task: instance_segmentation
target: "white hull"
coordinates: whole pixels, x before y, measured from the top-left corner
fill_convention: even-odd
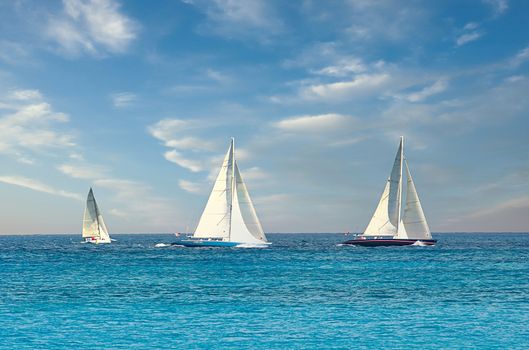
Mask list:
[[[85,238],[85,240],[80,243],[84,243],[101,244],[109,244],[112,242],[109,240],[103,240],[99,239]]]

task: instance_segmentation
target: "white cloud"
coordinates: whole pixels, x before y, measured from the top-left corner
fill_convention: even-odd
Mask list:
[[[178,152],[176,150],[172,150],[164,153],[164,158],[167,160],[176,164],[193,172],[199,172],[204,170],[204,169],[203,165],[199,162],[195,160],[188,159],[184,157]]]
[[[467,23],[464,27],[463,30],[473,30],[478,28],[479,26],[479,24],[475,22],[471,22]]]
[[[71,148],[75,145],[73,133],[60,127],[69,121],[67,114],[54,112],[49,104],[43,100],[41,93],[36,90],[13,90],[8,93],[9,102],[4,104],[0,100],[0,104],[6,112],[0,114],[0,153],[8,154],[23,159],[29,159],[25,152],[41,153],[45,151],[62,149],[66,150]]]
[[[120,93],[115,93],[110,96],[112,100],[113,105],[117,108],[121,108],[128,107],[134,104],[134,103],[137,99],[137,95],[133,93],[129,92],[118,92]]]
[[[281,120],[274,123],[275,127],[284,131],[295,132],[314,132],[318,133],[333,130],[338,130],[342,128],[354,119],[351,117],[339,114],[323,114],[321,115],[311,115],[299,116]]]
[[[0,182],[17,186],[22,187],[36,191],[50,194],[78,200],[83,200],[82,196],[78,194],[56,189],[48,185],[44,184],[37,180],[32,179],[20,176],[0,176]]]
[[[456,44],[457,46],[461,46],[470,42],[474,41],[478,39],[482,36],[482,33],[474,31],[475,32],[467,33],[463,34],[459,36],[456,40]]]
[[[194,136],[183,136],[187,133],[199,130],[202,126],[200,123],[188,120],[174,119],[163,119],[152,125],[147,128],[150,135],[163,142],[164,146],[172,149],[165,152],[163,157],[167,160],[193,172],[199,172],[209,169],[204,165],[207,161],[202,160],[198,161],[195,153],[192,160],[181,152],[183,151],[190,151],[194,152],[213,151],[217,149],[213,141]]]
[[[190,128],[192,123],[190,121],[178,119],[163,119],[148,127],[148,132],[154,137],[159,140],[163,141],[165,144],[173,139],[175,134],[179,133]]]
[[[350,58],[346,59],[341,59],[333,65],[327,66],[313,72],[316,74],[342,77],[344,76],[348,76],[354,73],[359,73],[366,72],[367,68],[360,59],[356,58]]]
[[[254,183],[268,179],[270,176],[267,172],[263,171],[260,167],[253,167],[249,168],[242,170],[241,169],[243,179],[246,181],[254,181]]]
[[[448,85],[446,80],[438,80],[433,84],[431,85],[426,87],[419,91],[408,95],[406,99],[411,102],[418,102],[423,100],[426,98],[431,96],[442,92],[445,91]]]
[[[345,14],[349,17],[347,23],[353,23],[345,30],[349,38],[354,41],[366,41],[371,40],[378,41],[382,40],[397,41],[405,40],[411,35],[417,36],[422,34],[414,30],[428,20],[428,11],[420,6],[413,2],[398,2],[390,0],[380,0],[374,1],[355,0],[346,2],[346,7],[341,15]],[[338,17],[340,16],[332,16],[331,21]]]
[[[42,94],[37,90],[14,90],[9,92],[8,97],[9,99],[26,101],[27,100],[41,100],[42,98]]]
[[[179,180],[178,184],[180,188],[187,192],[195,194],[203,194],[207,192],[206,187],[203,183],[191,182],[192,181],[183,180]]]
[[[215,148],[215,144],[207,140],[202,139],[197,137],[182,137],[176,138],[167,139],[165,143],[166,146],[178,149],[187,150],[205,150],[214,151],[216,147]]]
[[[28,49],[24,44],[17,42],[9,41],[0,39],[0,60],[12,65],[25,64],[30,63],[30,53]]]
[[[256,38],[264,40],[283,31],[283,25],[272,7],[270,2],[262,0],[255,0],[251,1],[245,0],[197,0],[186,2],[195,6],[206,14],[208,20],[202,28],[209,34],[219,35],[230,38]]]
[[[56,167],[59,171],[73,178],[91,180],[101,178],[104,176],[104,171],[102,167],[95,165],[81,165],[63,164]]]
[[[386,84],[390,82],[390,75],[386,73],[380,73],[378,74],[361,74],[349,81],[345,81],[321,84],[315,84],[304,87],[300,90],[300,95],[303,99],[310,100],[339,100],[359,96],[363,96],[370,93],[374,90],[379,89]]]
[[[527,61],[529,60],[529,47],[526,47],[518,52],[510,61],[510,65],[515,68],[521,65]]]
[[[58,44],[61,51],[69,55],[76,56],[84,52],[94,55],[105,53],[123,53],[137,36],[138,26],[133,20],[122,14],[119,10],[120,5],[112,0],[63,0],[64,12],[60,15],[50,18],[46,32],[48,38]]]
[[[509,6],[508,0],[483,0],[483,2],[489,5],[493,8],[495,15],[500,15],[504,13],[508,10]]]

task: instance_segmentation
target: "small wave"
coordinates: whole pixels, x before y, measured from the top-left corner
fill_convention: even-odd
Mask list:
[[[158,248],[171,246],[170,244],[162,243],[158,243],[154,246]]]
[[[421,241],[416,241],[416,242],[411,245],[414,246],[427,246],[429,245]]]

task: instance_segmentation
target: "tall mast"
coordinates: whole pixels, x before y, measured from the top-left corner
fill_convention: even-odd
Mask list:
[[[231,189],[231,201],[229,204],[230,211],[229,224],[229,230],[228,241],[231,241],[232,216],[233,200],[234,196],[235,184],[235,168],[234,147],[234,139],[232,136],[231,141],[231,164],[232,168]]]
[[[403,150],[403,136],[401,136],[400,139],[400,151],[399,178],[398,190],[397,211],[397,235],[398,235],[401,218],[401,212],[402,190],[402,178]]]

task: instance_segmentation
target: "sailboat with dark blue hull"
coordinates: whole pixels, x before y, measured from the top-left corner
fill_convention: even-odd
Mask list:
[[[424,214],[403,150],[403,137],[401,137],[399,148],[394,163],[391,174],[387,182],[374,214],[365,231],[354,239],[342,243],[346,245],[352,245],[372,247],[381,246],[401,246],[412,245],[429,246],[434,245],[437,241],[433,239]],[[406,174],[406,196],[405,207],[401,216],[401,209],[403,186],[403,168],[405,168]]]
[[[257,215],[245,183],[239,170],[235,157],[234,139],[232,138],[229,147],[205,208],[202,214],[196,229],[192,237],[179,240],[173,244],[191,247],[241,247],[256,248],[266,247],[270,244],[267,240]]]

